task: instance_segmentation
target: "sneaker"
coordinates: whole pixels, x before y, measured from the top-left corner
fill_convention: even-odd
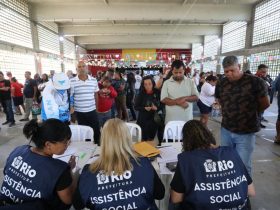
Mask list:
[[[7,121],[3,123],[1,124],[3,125],[9,124],[9,121]]]
[[[23,119],[18,120],[20,121],[29,121],[29,119],[23,118]]]
[[[260,124],[261,129],[262,128],[266,128],[266,126],[262,124]]]
[[[11,122],[9,125],[9,127],[15,126],[15,122]]]

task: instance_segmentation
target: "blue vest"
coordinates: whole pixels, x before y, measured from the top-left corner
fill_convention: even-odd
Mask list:
[[[4,180],[0,192],[0,200],[4,200],[10,203],[20,203],[40,199],[46,200],[47,202],[51,202],[55,196],[55,187],[57,182],[59,178],[65,170],[69,167],[68,164],[60,160],[54,159],[50,157],[42,156],[32,152],[29,145],[24,145],[16,148],[9,156],[6,163],[4,170]]]
[[[139,158],[140,166],[132,159],[133,171],[126,171],[122,176],[116,176],[113,174],[109,176],[104,175],[101,170],[97,173],[93,173],[89,171],[88,167],[84,168],[79,181],[79,189],[83,202],[86,206],[88,208],[96,210],[130,210],[135,209],[144,210],[148,209],[150,210],[154,210],[158,209],[155,204],[153,196],[153,187],[154,171],[150,162],[147,158]]]
[[[184,209],[195,210],[214,210],[221,209],[219,210],[228,209],[245,209],[247,204],[248,182],[251,179],[248,174],[245,167],[236,151],[234,149],[227,147],[220,147],[215,149],[200,150],[196,150],[189,152],[183,152],[178,157],[178,164],[182,176],[183,182],[185,186]]]
[[[67,122],[70,121],[70,114],[69,105],[66,109],[66,107],[59,107],[59,120],[63,122]],[[43,121],[46,121],[48,118],[46,114],[46,113],[44,105],[44,100],[42,100],[41,105],[41,117]]]

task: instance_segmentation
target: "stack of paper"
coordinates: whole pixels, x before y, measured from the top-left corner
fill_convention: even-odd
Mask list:
[[[173,174],[166,166],[167,163],[176,162],[178,161],[178,159],[177,157],[180,152],[178,150],[171,146],[167,146],[159,149],[160,151],[160,155],[157,159],[157,161],[159,165],[159,170],[160,174]]]
[[[77,149],[75,148],[68,147],[66,151],[61,155],[53,155],[53,158],[62,160],[63,161],[68,163],[72,155],[75,156],[75,154],[77,151]]]
[[[63,161],[68,163],[71,157],[71,156],[75,156],[76,163],[76,167],[75,170],[83,168],[84,166],[92,156],[97,148],[97,146],[92,144],[91,142],[72,142],[67,149],[62,155],[53,155],[53,158],[59,159]]]
[[[162,163],[177,162],[178,160],[178,158],[177,157],[180,152],[178,150],[171,146],[166,146],[168,147],[163,147],[159,149],[160,151],[160,157],[157,158],[158,163]]]

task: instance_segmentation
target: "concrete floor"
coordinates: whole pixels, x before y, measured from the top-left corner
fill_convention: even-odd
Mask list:
[[[264,123],[267,127],[266,129],[262,129],[257,135],[256,145],[253,157],[253,179],[256,189],[257,196],[251,199],[252,207],[253,210],[280,210],[280,146],[273,143],[273,139],[275,135],[275,124],[277,117],[277,106],[276,104],[277,100],[274,100],[274,102],[271,106],[265,113],[265,118],[270,121],[268,123]],[[3,177],[3,173],[2,173],[5,161],[9,154],[16,146],[28,143],[22,133],[22,128],[24,124],[18,121],[22,117],[16,116],[16,126],[8,129],[7,126],[1,126],[0,139],[0,183],[2,183]],[[218,142],[220,138],[220,118],[216,118],[209,121],[209,127],[214,134]],[[0,119],[1,125],[5,120],[3,113],[0,113]],[[194,108],[194,112],[195,118],[199,116],[196,108]]]

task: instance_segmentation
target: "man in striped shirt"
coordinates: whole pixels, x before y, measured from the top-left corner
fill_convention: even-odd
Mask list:
[[[97,80],[89,75],[84,62],[80,61],[77,66],[77,76],[71,79],[70,82],[71,88],[70,99],[71,113],[76,112],[77,120],[79,125],[83,125],[90,126],[94,131],[94,142],[99,145],[100,133],[100,127],[96,110],[97,103],[98,97],[97,93],[99,90]]]

